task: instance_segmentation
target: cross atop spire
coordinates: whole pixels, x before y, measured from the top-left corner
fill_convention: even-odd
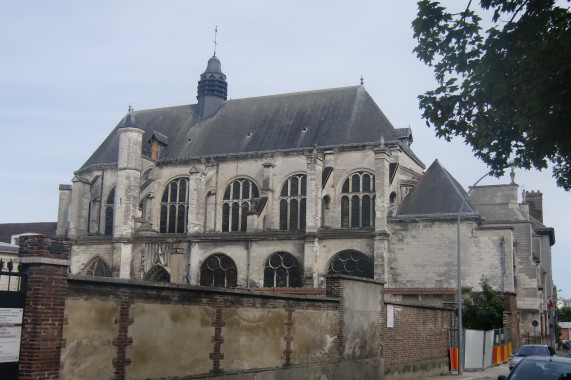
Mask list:
[[[215,32],[214,47],[214,54],[212,55],[216,56],[217,39],[217,25],[215,28]]]

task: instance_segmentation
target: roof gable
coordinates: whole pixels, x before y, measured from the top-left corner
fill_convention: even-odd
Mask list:
[[[406,197],[398,208],[395,216],[398,218],[427,217],[437,218],[438,217],[457,217],[461,205],[467,194],[462,187],[436,159],[412,190]],[[469,203],[465,204],[462,214],[468,216],[476,216],[478,215]]]

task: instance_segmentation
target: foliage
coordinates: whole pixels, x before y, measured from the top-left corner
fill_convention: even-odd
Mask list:
[[[503,296],[501,292],[493,289],[486,278],[482,277],[480,284],[483,292],[475,292],[470,288],[463,288],[463,302],[464,308],[462,321],[465,328],[469,329],[482,330],[486,331],[503,327],[503,319],[504,305]]]
[[[437,136],[449,141],[457,135],[473,148],[474,154],[493,169],[496,175],[501,174],[511,158],[518,167],[544,169],[550,160],[554,165],[553,173],[558,185],[567,190],[571,189],[571,16],[569,9],[558,5],[555,0],[480,0],[477,11],[471,10],[472,0],[468,0],[465,10],[452,14],[436,0],[420,0],[417,17],[413,22],[414,36],[419,42],[414,51],[421,61],[432,67],[438,84],[437,88],[419,96],[421,110],[428,126],[435,126]],[[490,14],[489,20],[483,20],[478,14]],[[571,0],[560,0],[560,4]],[[487,30],[481,28],[485,23]]]
[[[571,306],[563,306],[558,312],[558,320],[561,322],[571,322]]]

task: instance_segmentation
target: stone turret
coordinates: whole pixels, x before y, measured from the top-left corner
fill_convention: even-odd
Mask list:
[[[131,278],[132,245],[128,242],[135,230],[135,220],[138,214],[140,177],[141,173],[141,161],[142,139],[144,131],[138,128],[133,113],[128,116],[124,127],[120,129],[118,164],[114,217],[113,236],[116,250],[120,251],[120,263],[114,263],[120,265],[113,265],[119,268],[121,278]]]

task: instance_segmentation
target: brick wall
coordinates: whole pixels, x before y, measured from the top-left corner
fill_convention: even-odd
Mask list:
[[[454,310],[446,308],[393,302],[386,302],[385,322],[382,327],[382,334],[383,340],[382,344],[386,379],[407,379],[418,377],[418,373],[435,376],[449,371],[449,340],[449,329],[455,327],[456,317]],[[393,313],[392,317],[388,314]]]
[[[515,351],[520,345],[519,327],[517,311],[517,294],[512,292],[504,294],[504,327],[510,328],[510,339],[512,346],[512,350]]]
[[[20,243],[20,259],[22,263],[22,272],[27,273],[28,277],[26,287],[26,300],[23,317],[23,328],[21,342],[19,379],[50,380],[59,378],[60,356],[60,351],[63,344],[62,337],[62,332],[64,321],[64,307],[67,290],[67,271],[69,267],[69,254],[70,246],[69,241],[61,239],[53,239],[46,235],[35,235],[21,238]]]

